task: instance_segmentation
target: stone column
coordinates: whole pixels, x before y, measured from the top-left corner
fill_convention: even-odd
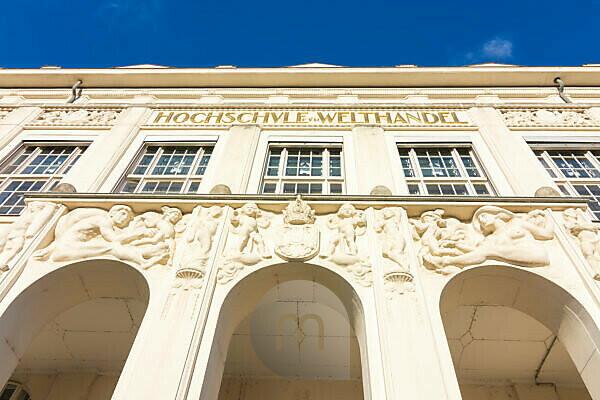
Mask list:
[[[260,129],[258,126],[232,126],[226,134],[217,143],[214,149],[208,169],[204,179],[201,184],[200,192],[205,193],[211,193],[224,194],[225,187],[228,188],[230,193],[246,193],[252,166],[258,144]]]
[[[385,133],[383,128],[375,126],[359,126],[354,128],[352,132],[354,145],[353,151],[356,168],[356,180],[358,188],[358,194],[364,195],[373,194],[393,194],[397,193],[394,182],[392,171],[393,170],[388,153],[389,150],[385,140]]]
[[[29,123],[37,117],[41,111],[41,108],[37,107],[19,107],[8,113],[8,115],[0,120],[0,148],[3,148],[11,142],[22,132],[25,125]]]
[[[98,191],[102,184],[113,170],[118,162],[137,135],[150,110],[147,106],[133,105],[121,113],[115,125],[109,131],[102,134],[88,147],[76,166],[69,171],[62,180],[59,189],[65,191],[88,192]],[[149,102],[148,96],[141,96],[136,99],[136,103]]]
[[[559,195],[558,188],[551,178],[538,161],[529,146],[521,136],[513,133],[507,128],[499,111],[492,107],[472,107],[468,112],[470,118],[479,129],[480,135],[493,155],[496,162],[507,179],[515,196],[534,196],[538,191],[538,195],[551,195],[552,189],[556,191],[555,195]]]

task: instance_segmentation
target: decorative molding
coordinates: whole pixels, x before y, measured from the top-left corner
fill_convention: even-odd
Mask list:
[[[512,108],[508,109],[505,108],[499,109],[508,127],[596,127],[600,126],[600,120],[593,115],[588,108],[549,108],[522,108],[516,109]]]
[[[576,209],[572,208],[564,211],[563,214],[564,226],[571,236],[576,240],[583,255],[592,268],[593,274],[593,279],[600,281],[600,224],[596,224],[591,222],[587,214],[581,209]]]
[[[40,115],[29,125],[34,126],[85,127],[89,126],[96,127],[105,127],[112,126],[123,109],[121,108],[111,108],[101,107],[88,108],[60,107],[45,107]]]
[[[554,239],[554,227],[548,214],[541,210],[534,210],[527,213],[517,214],[502,208],[490,205],[481,207],[475,211],[470,224],[463,223],[456,218],[444,218],[444,211],[440,209],[424,212],[419,219],[410,220],[414,230],[414,239],[421,244],[420,255],[424,267],[441,274],[450,274],[469,266],[479,265],[489,260],[499,261],[525,267],[542,267],[551,264],[548,253],[542,241]]]
[[[13,109],[0,108],[0,121],[4,119],[12,110]]]

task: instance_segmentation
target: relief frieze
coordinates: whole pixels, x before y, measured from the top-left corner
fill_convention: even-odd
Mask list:
[[[114,124],[118,116],[122,110],[120,109],[92,108],[46,108],[31,125],[38,126],[110,126]]]
[[[595,127],[600,126],[600,119],[592,114],[589,109],[549,109],[508,109],[500,110],[508,127]]]

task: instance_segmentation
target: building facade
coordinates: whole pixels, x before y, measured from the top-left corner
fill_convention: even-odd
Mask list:
[[[422,399],[427,400],[567,400],[600,399],[600,208],[600,66],[564,67],[522,67],[492,64],[455,68],[352,68],[311,64],[284,68],[248,69],[225,66],[207,69],[177,69],[149,65],[97,70],[76,70],[48,67],[36,70],[0,70],[0,376],[1,400],[97,400],[120,399],[226,400]]]

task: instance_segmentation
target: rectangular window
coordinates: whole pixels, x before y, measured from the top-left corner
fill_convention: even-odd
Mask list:
[[[600,219],[600,151],[596,150],[572,149],[538,148],[533,150],[541,164],[556,183],[563,195],[568,196],[583,196],[590,197],[592,201],[589,204],[590,208],[596,219]]]
[[[342,147],[326,146],[303,147],[289,145],[291,146],[270,146],[263,177],[261,192],[266,193],[296,194],[300,193],[311,194],[340,194],[344,192],[344,175],[342,161]]]
[[[466,147],[399,147],[398,150],[403,172],[408,184],[409,194],[414,195],[437,195],[441,196],[450,195],[483,195],[493,195],[494,192],[480,164],[471,148]]]
[[[0,215],[19,215],[24,208],[24,192],[42,192],[52,190],[79,159],[88,145],[79,145],[47,144],[39,145],[31,143],[26,143],[0,167]]]
[[[118,191],[124,193],[141,193],[150,194],[169,193],[173,194],[182,193],[197,193],[211,156],[213,147],[207,145],[206,146],[147,144],[130,167],[125,178],[118,187]]]

